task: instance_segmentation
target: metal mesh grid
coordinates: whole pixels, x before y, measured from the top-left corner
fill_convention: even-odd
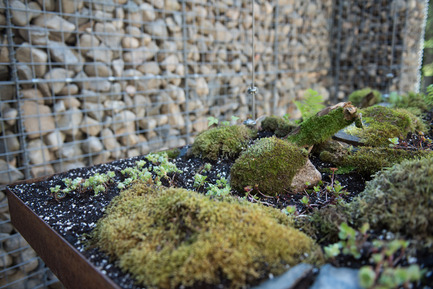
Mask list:
[[[292,101],[303,97],[306,89],[312,88],[331,101],[344,98],[353,90],[369,86],[383,91],[390,90],[408,91],[415,88],[425,0],[399,1],[362,1],[328,0],[324,1],[258,0],[254,2],[254,20],[250,1],[232,0],[213,1],[197,0],[96,0],[5,0],[0,2],[0,84],[1,107],[0,132],[0,186],[20,179],[37,177],[82,166],[95,164],[192,143],[194,137],[207,127],[207,116],[228,120],[233,114],[245,120],[252,110],[248,88],[251,83],[252,57],[255,61],[255,85],[260,90],[256,96],[257,116],[288,113],[298,116]],[[10,224],[4,193],[0,198],[0,234],[0,244],[18,236]],[[1,266],[13,254],[0,248],[0,273],[11,277],[28,260]],[[39,264],[25,280],[34,280],[31,274],[41,276],[39,286],[46,287],[53,281],[39,259]],[[253,20],[255,24],[255,53],[253,57],[251,33]]]

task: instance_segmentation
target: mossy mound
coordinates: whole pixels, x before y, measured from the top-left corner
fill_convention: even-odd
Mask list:
[[[415,115],[420,116],[424,112],[430,110],[433,106],[432,100],[433,96],[431,95],[429,96],[421,93],[410,92],[404,95],[400,95],[396,93],[392,93],[389,100],[392,105],[397,108],[404,108],[406,109]]]
[[[431,155],[433,156],[433,152],[428,150],[421,150],[415,151],[385,147],[361,147],[354,151],[350,152],[349,150],[343,151],[339,151],[338,154],[330,151],[322,151],[319,156],[322,161],[334,163],[339,166],[347,167],[348,166],[355,167],[357,172],[368,176],[377,172],[386,167],[389,167],[404,160],[417,159]]]
[[[219,156],[226,157],[236,157],[245,148],[248,141],[249,140],[256,135],[256,131],[250,129],[243,125],[235,125],[231,126],[223,126],[217,127],[204,131],[197,136],[192,146],[192,154],[213,160],[217,160]]]
[[[365,190],[355,198],[351,205],[352,217],[361,224],[367,221],[373,229],[387,229],[395,233],[399,232],[411,237],[422,239],[428,238],[432,239],[433,235],[433,166],[433,157],[429,157],[418,160],[407,160],[386,169],[376,174],[374,178],[366,184]]]
[[[313,240],[293,227],[289,218],[277,210],[246,202],[234,200],[228,201],[216,201],[192,191],[183,189],[152,187],[142,184],[137,184],[128,190],[124,191],[112,201],[104,217],[98,223],[94,233],[94,237],[99,247],[118,260],[120,268],[131,273],[134,278],[142,285],[160,288],[176,288],[182,285],[187,286],[199,285],[205,288],[209,284],[217,285],[222,283],[231,288],[241,288],[249,284],[256,284],[271,274],[277,275],[283,273],[287,268],[305,260],[305,255],[313,256],[316,248]]]
[[[348,100],[354,105],[358,107],[362,105],[364,106],[362,107],[373,106],[371,105],[377,104],[381,102],[381,94],[379,91],[369,88],[365,88],[363,89],[357,90],[353,92],[348,96]],[[365,102],[365,97],[372,92],[374,96],[366,103]]]
[[[425,131],[425,126],[421,119],[417,117],[408,111],[403,109],[394,109],[381,106],[374,106],[361,110],[363,120],[365,123],[364,128],[357,128],[352,126],[345,130],[347,133],[361,138],[361,142],[367,146],[371,146],[375,147],[380,146],[387,146],[390,144],[389,139],[397,137],[401,139],[405,139],[408,132]]]
[[[298,170],[304,166],[307,160],[307,154],[306,150],[300,148],[295,145],[282,140],[275,137],[259,139],[255,144],[251,146],[240,155],[231,168],[231,186],[239,191],[244,191],[245,187],[257,188],[260,192],[270,195],[277,195],[287,189],[289,189],[293,179]]]
[[[291,124],[287,121],[280,117],[274,116],[269,116],[271,117],[266,117],[262,122],[261,126],[264,131],[269,131],[273,133],[278,137],[283,137],[289,134],[295,127],[295,125]]]

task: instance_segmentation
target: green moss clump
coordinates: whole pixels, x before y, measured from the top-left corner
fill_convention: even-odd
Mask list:
[[[197,136],[192,147],[192,154],[213,160],[217,160],[219,156],[226,157],[236,157],[245,147],[248,141],[257,133],[243,125],[235,125],[233,126],[221,126],[204,131]]]
[[[429,99],[429,97],[422,93],[409,92],[405,95],[400,95],[396,93],[391,93],[389,101],[394,107],[399,108],[404,108],[406,109],[415,115],[420,116],[424,112],[431,109],[433,105],[431,102],[431,95]]]
[[[336,156],[332,151],[322,151],[319,156],[322,161],[334,163],[339,166],[348,167],[355,167],[357,172],[369,176],[379,171],[384,168],[389,167],[404,160],[414,159],[433,155],[433,152],[428,150],[422,150],[414,151],[384,147],[361,147],[356,150],[351,152],[347,151],[346,155],[342,155],[340,154]]]
[[[425,126],[421,119],[418,118],[408,111],[403,109],[394,109],[381,106],[374,106],[361,110],[360,112],[365,123],[364,128],[351,127],[345,130],[347,133],[361,138],[361,142],[368,146],[388,146],[390,143],[389,138],[397,137],[401,139],[405,139],[408,132],[425,131]]]
[[[299,169],[304,166],[307,160],[307,152],[293,144],[284,141],[275,137],[265,138],[259,140],[240,155],[231,168],[231,186],[239,191],[243,191],[245,187],[250,186],[253,188],[258,188],[262,193],[270,195],[277,195],[290,187],[293,178]]]
[[[314,239],[321,243],[323,242],[330,243],[334,243],[340,241],[338,234],[339,234],[339,226],[344,222],[349,223],[351,220],[349,211],[347,205],[330,205],[319,210],[315,210],[311,215],[305,218],[299,218],[296,223],[295,226]]]
[[[105,215],[97,224],[94,234],[96,244],[113,258],[117,259],[121,269],[129,272],[141,285],[160,288],[176,288],[180,286],[209,285],[217,285],[224,281],[231,288],[243,288],[248,284],[256,284],[271,274],[282,274],[288,266],[292,266],[306,260],[305,255],[314,256],[317,248],[312,239],[291,226],[291,220],[280,211],[241,201],[216,201],[192,191],[183,189],[152,187],[141,184],[137,184],[128,190],[124,191],[112,201]]]
[[[365,88],[363,89],[357,90],[351,93],[348,97],[348,101],[352,102],[353,105],[359,107],[362,103],[365,96],[372,92],[374,96],[370,101],[369,103],[365,104],[365,107],[380,103],[382,99],[381,97],[381,93],[379,91],[369,88]]]
[[[345,107],[338,107],[329,111],[329,113],[322,115],[315,115],[300,124],[299,129],[297,129],[288,136],[288,141],[295,143],[300,146],[309,146],[323,142],[332,137],[335,133],[351,124],[356,120],[357,114],[350,115],[346,112],[355,110],[357,109],[349,104]]]
[[[418,160],[407,160],[395,165],[376,174],[374,178],[366,184],[365,190],[355,198],[351,205],[352,217],[360,223],[369,222],[372,228],[381,229],[387,229],[395,233],[399,232],[409,236],[421,239],[428,238],[432,239],[433,235],[433,181],[433,157],[429,157]]]
[[[281,117],[273,116],[269,116],[271,117],[266,117],[262,122],[261,126],[263,130],[272,132],[273,133],[278,137],[283,137],[289,134],[295,127],[295,125],[291,124],[282,118]]]

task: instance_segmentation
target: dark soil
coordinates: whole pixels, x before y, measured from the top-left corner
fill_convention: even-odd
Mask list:
[[[97,248],[88,247],[88,235],[95,227],[96,222],[103,216],[106,207],[114,197],[119,194],[119,190],[114,183],[109,184],[105,193],[94,196],[92,192],[79,193],[75,191],[57,202],[50,192],[50,188],[59,185],[63,186],[62,179],[66,177],[73,178],[79,177],[87,178],[98,172],[103,173],[111,170],[116,172],[115,180],[120,181],[124,178],[120,171],[125,168],[134,166],[136,161],[144,159],[144,156],[116,161],[87,168],[82,168],[59,174],[37,183],[16,185],[11,188],[14,193],[42,219],[95,265],[100,270],[123,288],[140,288],[128,274],[123,272],[102,252]],[[231,192],[240,197],[244,197],[253,202],[259,202],[267,206],[283,209],[290,205],[296,206],[298,214],[307,215],[325,206],[336,203],[338,199],[329,194],[323,193],[329,185],[340,182],[347,194],[340,196],[349,203],[358,193],[362,192],[369,177],[353,172],[341,174],[337,171],[332,172],[333,164],[321,162],[314,154],[309,158],[322,174],[323,183],[318,187],[322,193],[288,192],[277,197],[270,197],[259,194],[257,199],[245,192]],[[183,147],[180,156],[172,160],[183,173],[172,175],[174,186],[193,190],[194,176],[198,172],[206,175],[208,183],[215,183],[218,175],[228,178],[234,159],[220,159],[216,161],[211,161],[187,155],[188,147]],[[357,268],[369,262],[365,258],[358,260],[346,257],[335,261],[336,265],[353,267]],[[433,255],[419,254],[418,264],[423,268],[433,269]],[[420,141],[411,134],[405,142],[410,146],[420,146]],[[207,173],[202,173],[203,165],[208,162],[212,164],[212,169]],[[375,237],[386,238],[386,232],[372,232]],[[303,205],[300,200],[306,195],[309,199],[309,205]],[[433,284],[431,275],[424,285]],[[206,288],[213,288],[208,286],[196,286]],[[264,133],[259,136],[268,136]],[[422,286],[418,288],[431,288]]]

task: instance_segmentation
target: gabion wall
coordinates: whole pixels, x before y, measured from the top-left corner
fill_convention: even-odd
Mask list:
[[[343,99],[353,90],[368,86],[382,90],[415,90],[425,6],[425,0],[335,1],[255,0],[253,8],[251,1],[229,0],[214,1],[198,0],[36,0],[2,0],[0,4],[0,113],[0,186],[22,179],[37,177],[78,167],[190,144],[198,133],[207,128],[207,117],[212,116],[224,121],[235,115],[244,120],[252,112],[251,97],[246,91],[252,82],[253,68],[255,72],[254,84],[258,88],[256,116],[289,114],[298,116],[292,100],[301,99],[309,87],[334,102]],[[0,287],[28,288],[54,286],[58,284],[10,223],[5,195],[0,191]],[[255,28],[254,55],[251,35],[253,24]]]

